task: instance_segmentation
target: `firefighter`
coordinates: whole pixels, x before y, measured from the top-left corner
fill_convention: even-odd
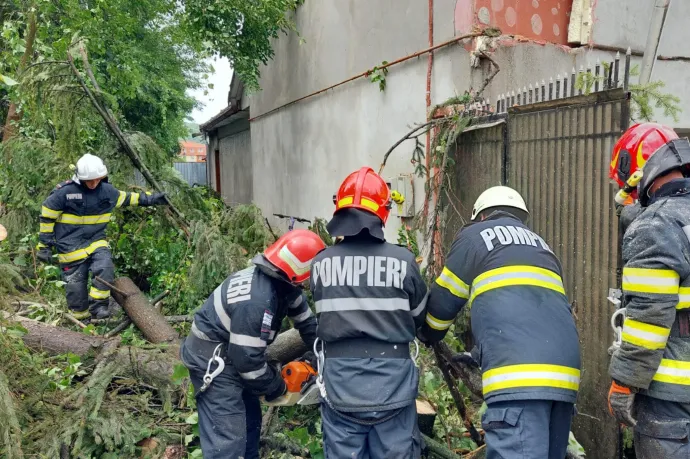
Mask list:
[[[305,344],[311,349],[316,337],[316,320],[300,287],[309,277],[310,264],[317,253],[326,246],[314,232],[297,228],[285,234],[252,261],[252,266],[231,275],[214,291],[195,315],[190,334],[181,347],[181,359],[190,371],[191,380],[196,391],[199,431],[204,459],[258,459],[261,422],[260,395],[267,404],[280,405],[294,404],[285,400],[286,386],[279,370],[268,364],[265,355],[266,347],[274,341],[286,316],[291,319]]]
[[[623,239],[622,254],[624,263],[622,288],[625,311],[622,333],[622,344],[613,353],[609,370],[613,380],[609,392],[609,410],[619,422],[634,427],[636,456],[640,459],[665,458],[686,458],[690,456],[690,444],[687,439],[690,425],[690,282],[690,179],[690,144],[687,139],[674,139],[663,145],[650,155],[642,169],[643,176],[638,186],[638,199],[644,211],[632,222]]]
[[[524,200],[517,191],[505,186],[497,186],[485,190],[475,202],[471,217],[472,222],[461,229],[453,243],[442,271],[431,289],[425,322],[419,334],[419,339],[430,344],[442,340],[463,306],[471,307],[471,327],[477,347],[477,358],[482,371],[483,391],[488,408],[482,418],[487,448],[487,459],[511,458],[558,459],[565,457],[580,378],[580,358],[578,336],[564,288],[560,262],[544,240],[525,225],[528,213]]]
[[[609,173],[609,177],[623,189],[628,181],[635,172],[642,169],[644,164],[654,151],[671,140],[678,139],[678,135],[671,128],[655,123],[640,123],[632,126],[621,136],[614,146]],[[629,194],[618,192],[616,205],[621,233],[624,234],[626,229],[643,210],[638,201],[636,187]]]
[[[334,197],[335,213],[327,228],[330,235],[341,239],[336,244],[320,253],[314,260],[310,283],[319,322],[317,347],[321,363],[319,384],[320,390],[325,458],[418,458],[421,454],[421,442],[417,424],[415,399],[418,391],[418,370],[410,354],[410,344],[415,338],[415,331],[423,319],[427,290],[414,256],[408,249],[385,242],[383,230],[391,209],[391,193],[385,181],[370,168],[365,167],[347,176]]]
[[[57,249],[60,268],[65,287],[68,308],[79,318],[91,318],[103,319],[110,315],[109,307],[110,290],[107,285],[97,280],[97,276],[109,283],[114,282],[114,268],[111,251],[105,238],[105,231],[114,209],[126,206],[141,206],[168,205],[164,193],[144,193],[119,191],[107,181],[108,169],[100,158],[86,153],[78,160],[73,178],[58,184],[43,203],[40,218],[40,228],[37,260],[46,263],[53,263],[53,246]],[[87,290],[90,271],[93,277],[91,289]]]

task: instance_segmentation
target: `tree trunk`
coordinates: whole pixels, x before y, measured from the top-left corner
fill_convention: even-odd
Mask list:
[[[166,320],[164,316],[151,305],[148,299],[130,279],[126,277],[121,277],[115,280],[111,294],[118,304],[120,304],[126,313],[148,341],[155,344],[164,343],[171,343],[179,340],[179,335]]]
[[[18,323],[28,331],[22,338],[27,347],[35,351],[45,352],[51,355],[60,355],[70,352],[84,358],[94,357],[97,362],[104,351],[119,342],[119,338],[108,339],[98,336],[91,336],[60,327],[53,326],[27,318],[3,314],[7,319]],[[130,346],[123,346],[117,352],[117,360],[122,363],[128,373],[136,378],[143,380],[159,380],[171,377],[175,366],[180,363],[179,356],[179,346],[175,343],[167,347],[159,348],[146,348]],[[274,348],[277,342],[268,347],[267,354],[283,364],[295,358],[283,347]],[[286,333],[289,339],[292,334]],[[284,342],[279,346],[287,346]],[[299,334],[297,334],[300,344]]]
[[[300,335],[297,329],[290,329],[290,330],[280,333],[274,342],[268,348],[266,354],[267,360],[270,362],[280,362],[285,363],[296,359],[300,357],[309,350],[302,340]]]
[[[26,39],[25,50],[20,61],[20,63],[16,73],[18,78],[29,63],[33,54],[33,47],[35,40],[37,28],[36,19],[36,12],[29,13],[29,21]],[[2,141],[6,142],[16,135],[18,131],[18,127],[16,124],[21,120],[21,115],[18,111],[16,103],[11,102],[9,107],[7,116],[4,127]]]
[[[61,355],[70,352],[84,358],[89,355],[97,355],[103,345],[107,340],[101,337],[93,336],[75,332],[65,328],[51,326],[34,320],[22,317],[7,317],[11,320],[17,322],[29,332],[23,336],[23,340],[27,347],[38,352],[45,352],[51,355]]]

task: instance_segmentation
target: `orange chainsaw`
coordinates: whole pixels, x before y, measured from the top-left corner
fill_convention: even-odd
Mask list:
[[[288,393],[299,394],[300,398],[297,402],[298,405],[310,405],[319,403],[319,391],[316,383],[317,373],[308,361],[298,360],[287,363],[282,367],[281,374],[286,384]]]

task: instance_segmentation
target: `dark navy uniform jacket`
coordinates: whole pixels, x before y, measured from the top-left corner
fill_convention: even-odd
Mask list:
[[[543,239],[510,213],[494,212],[486,220],[465,226],[458,234],[446,259],[445,267],[431,289],[423,333],[432,341],[441,340],[463,306],[471,307],[471,327],[478,347],[482,372],[484,397],[488,403],[505,400],[536,399],[575,402],[580,380],[580,359],[578,335],[563,285],[560,262]]]
[[[59,263],[66,264],[77,262],[86,258],[99,248],[108,247],[105,237],[106,226],[111,219],[113,209],[125,206],[148,206],[164,204],[165,200],[162,194],[157,194],[120,191],[107,182],[101,182],[97,188],[92,190],[81,184],[69,180],[58,184],[43,203],[40,218],[39,248],[55,246],[57,248]]]
[[[337,410],[348,412],[361,412],[397,409],[413,403],[417,395],[418,371],[410,356],[409,345],[415,338],[416,328],[422,324],[427,296],[427,289],[413,254],[405,248],[384,242],[372,236],[348,236],[341,242],[324,250],[315,258],[311,272],[311,288],[319,321],[318,336],[324,343],[326,359],[323,372],[328,399]]]
[[[286,316],[292,320],[306,345],[311,349],[316,337],[316,320],[308,305],[306,297],[299,288],[291,285],[287,282],[270,276],[254,265],[228,277],[213,293],[195,315],[191,332],[198,338],[209,341],[228,343],[227,358],[239,374],[245,386],[257,395],[272,394],[283,386],[283,379],[277,369],[267,364],[265,353],[266,349],[275,339]]]

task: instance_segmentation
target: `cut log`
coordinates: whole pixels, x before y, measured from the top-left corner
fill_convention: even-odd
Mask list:
[[[8,318],[18,323],[28,331],[22,338],[27,347],[35,351],[47,353],[51,355],[60,355],[70,352],[79,356],[83,359],[94,359],[98,362],[106,351],[119,343],[119,338],[108,339],[98,336],[92,336],[62,328],[49,325],[27,318],[14,316]],[[169,384],[175,367],[179,362],[179,347],[174,344],[168,347],[148,349],[129,346],[120,347],[116,352],[114,359],[123,370],[124,375],[133,377],[145,383],[156,386],[161,383]]]
[[[119,338],[109,339],[98,336],[91,336],[60,327],[53,326],[24,317],[11,316],[7,313],[0,313],[5,318],[20,325],[28,331],[22,338],[27,347],[35,351],[47,353],[51,355],[60,355],[70,352],[85,359],[94,358],[97,362],[101,354],[105,349],[119,342]],[[166,347],[158,348],[143,348],[131,346],[125,346],[118,349],[116,360],[124,366],[127,373],[144,382],[169,381],[176,365],[181,363],[179,359],[179,347],[176,342]],[[268,347],[267,353],[283,360],[279,360],[282,364],[295,359],[285,351],[285,346],[274,349],[275,343]]]
[[[116,279],[113,285],[112,294],[115,300],[120,304],[132,321],[142,333],[147,341],[155,344],[164,343],[171,343],[179,340],[179,335],[166,320],[164,316],[151,305],[148,299],[134,283],[132,280],[126,277],[121,277]]]
[[[268,362],[278,362],[285,363],[296,359],[300,357],[309,350],[302,340],[297,329],[291,329],[280,334],[267,350],[266,354]]]
[[[436,413],[433,407],[427,401],[421,400],[416,400],[416,407],[419,430],[424,434],[430,437],[433,437],[433,429],[436,417]]]
[[[60,355],[70,352],[84,358],[89,355],[97,355],[103,345],[107,340],[101,337],[87,335],[82,333],[75,332],[65,328],[52,326],[27,318],[2,314],[7,318],[18,323],[29,332],[23,336],[23,340],[27,347],[38,352],[45,352],[51,355]]]

